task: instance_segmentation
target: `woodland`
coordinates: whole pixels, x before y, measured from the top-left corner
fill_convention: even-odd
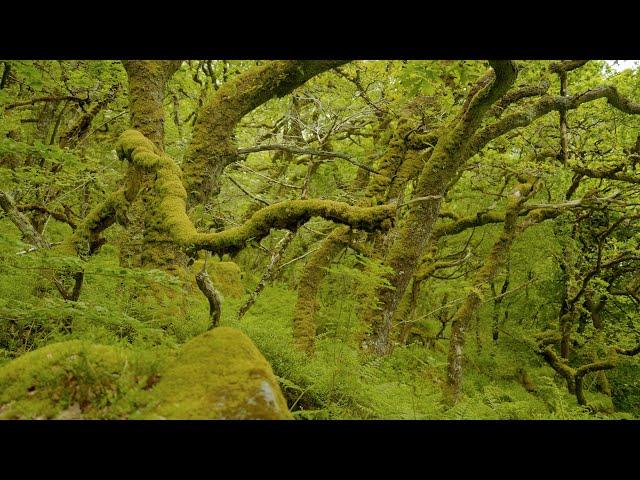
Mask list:
[[[617,69],[612,62],[595,60],[8,60],[0,61],[0,419],[334,419],[633,420],[640,416],[640,69]]]

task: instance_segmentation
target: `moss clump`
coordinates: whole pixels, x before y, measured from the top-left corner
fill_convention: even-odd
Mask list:
[[[239,330],[227,327],[219,327],[197,337],[185,344],[177,360],[168,370],[152,391],[159,405],[147,414],[148,418],[186,419],[288,419],[292,418],[284,398],[269,364],[249,338]]]
[[[209,262],[207,266],[207,271],[215,288],[222,293],[225,297],[229,297],[237,299],[241,298],[244,293],[244,287],[242,283],[242,273],[238,265],[234,262],[229,262],[221,261],[219,262]],[[192,271],[196,273],[201,270],[204,260],[197,260],[192,267]]]
[[[49,345],[26,354],[0,367],[0,419],[107,418],[127,418],[129,413],[145,406],[145,388],[153,384],[161,365],[154,359],[142,357],[119,347],[93,344],[82,341],[74,340]]]

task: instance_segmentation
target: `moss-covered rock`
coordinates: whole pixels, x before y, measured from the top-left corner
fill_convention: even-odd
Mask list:
[[[154,388],[153,393],[158,405],[145,418],[188,419],[288,419],[292,418],[271,367],[250,339],[241,331],[227,327],[220,327],[209,331],[193,339],[184,345],[176,361],[166,372]]]
[[[153,382],[161,363],[156,363],[155,356],[134,355],[130,350],[113,346],[92,344],[84,341],[73,340],[49,345],[26,354],[0,367],[0,419],[128,418],[129,413],[145,406],[145,391]]]

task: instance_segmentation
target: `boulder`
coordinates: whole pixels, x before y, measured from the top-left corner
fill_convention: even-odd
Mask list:
[[[269,364],[249,338],[239,330],[227,327],[218,327],[194,338],[184,345],[175,362],[164,373],[152,393],[159,404],[148,418],[185,419],[288,419],[292,418],[281,390]]]
[[[218,327],[192,339],[177,350],[137,350],[109,345],[102,345],[76,340],[51,344],[26,354],[0,367],[0,419],[292,419],[281,390],[269,364],[249,338],[239,330],[226,327]]]
[[[138,388],[138,381],[143,380],[139,375],[129,354],[126,350],[113,346],[92,344],[88,342],[74,340],[51,344],[23,355],[0,368],[0,419],[101,418],[105,418],[104,413],[131,390]]]

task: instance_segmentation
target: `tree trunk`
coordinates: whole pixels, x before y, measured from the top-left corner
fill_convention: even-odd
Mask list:
[[[482,301],[482,289],[493,281],[505,263],[509,252],[517,233],[516,227],[518,214],[524,202],[532,192],[534,186],[530,183],[518,185],[509,202],[505,216],[505,220],[502,233],[493,246],[491,251],[481,268],[474,277],[473,282],[465,299],[451,320],[451,335],[447,369],[448,399],[454,403],[458,401],[462,382],[462,371],[463,349],[465,338],[465,332],[472,317],[476,315]]]
[[[305,266],[299,283],[297,299],[294,310],[293,329],[294,343],[296,347],[308,354],[312,354],[314,350],[316,329],[315,316],[319,306],[317,299],[317,293],[322,280],[326,275],[326,269],[344,248],[349,241],[350,227],[342,226],[335,229],[322,243],[320,247],[311,257]]]
[[[389,251],[385,263],[394,270],[387,279],[394,289],[381,288],[375,293],[381,304],[381,311],[375,315],[372,323],[374,328],[371,343],[372,350],[380,356],[391,352],[390,334],[393,316],[430,238],[433,227],[438,217],[442,198],[457,178],[459,171],[471,154],[468,150],[468,140],[481,124],[484,115],[494,102],[501,98],[515,81],[517,73],[514,63],[508,62],[491,62],[496,76],[493,82],[488,75],[479,81],[459,117],[455,119],[449,127],[447,133],[440,137],[421,173],[413,197],[424,199],[411,204],[405,223]]]
[[[122,266],[157,268],[175,272],[177,269],[186,267],[186,258],[157,220],[158,216],[158,196],[155,190],[155,174],[141,169],[136,172],[139,193],[133,202],[129,205],[127,229],[121,247],[120,262]],[[129,80],[129,104],[132,128],[137,130],[153,143],[162,152],[164,140],[164,94],[167,81],[180,66],[180,62],[166,61],[123,61]]]

